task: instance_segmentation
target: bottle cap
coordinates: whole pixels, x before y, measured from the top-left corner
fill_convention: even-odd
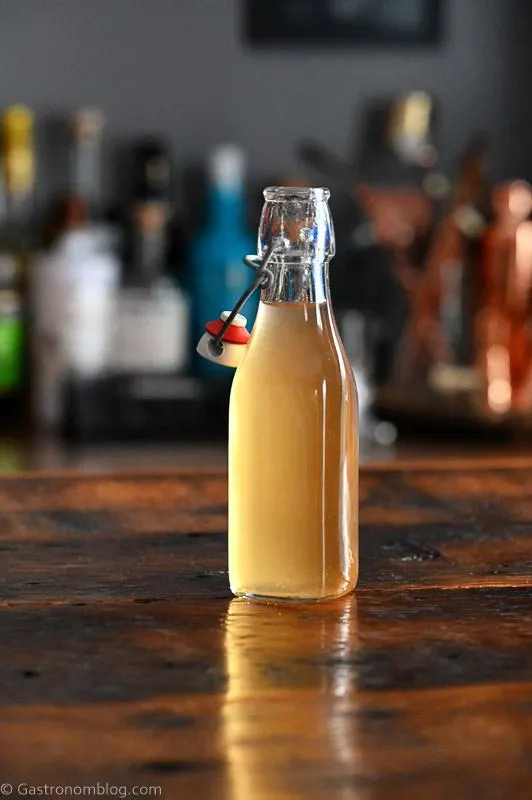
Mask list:
[[[235,368],[239,366],[245,354],[247,345],[250,335],[245,326],[247,321],[243,315],[237,314],[233,322],[224,334],[222,340],[222,346],[219,352],[213,352],[212,344],[213,340],[221,330],[231,312],[224,310],[218,320],[208,322],[205,326],[206,331],[198,343],[197,352],[205,358],[221,365]]]
[[[247,320],[245,316],[237,314],[235,318],[223,336],[222,341],[231,344],[246,344],[250,337],[250,333],[246,329]],[[218,320],[208,322],[205,326],[207,333],[214,337],[219,333],[231,312],[229,311],[223,311]]]
[[[247,319],[243,314],[237,313],[234,318],[232,324],[238,327],[245,327],[247,323]],[[220,316],[220,318],[224,323],[228,319],[231,313],[230,311],[223,311]]]
[[[16,195],[25,195],[32,187],[35,177],[35,163],[33,137],[34,121],[34,114],[24,106],[10,106],[2,116],[2,124],[4,159],[4,168],[6,184],[9,193]]]
[[[75,134],[79,139],[98,139],[102,133],[105,122],[105,117],[103,113],[99,108],[93,107],[79,109],[75,112],[72,123]]]
[[[7,108],[3,115],[3,121],[4,127],[14,131],[23,131],[25,132],[33,127],[34,121],[34,115],[32,111],[26,107],[21,105],[15,105]]]
[[[230,188],[240,185],[243,181],[245,169],[245,157],[243,149],[237,145],[233,144],[221,145],[215,149],[211,157],[210,166],[211,179],[217,185]]]

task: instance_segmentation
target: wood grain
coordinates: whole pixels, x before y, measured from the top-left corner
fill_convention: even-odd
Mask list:
[[[266,605],[231,599],[226,574],[226,479],[223,471],[8,478],[0,480],[0,782],[38,784],[161,785],[164,797],[240,800],[282,800],[286,798],[396,800],[459,798],[518,799],[532,797],[532,502],[532,461],[515,465],[485,465],[368,469],[361,474],[362,582],[356,595],[324,605]]]

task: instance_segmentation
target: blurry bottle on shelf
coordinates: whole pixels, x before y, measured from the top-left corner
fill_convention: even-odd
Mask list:
[[[394,270],[408,303],[408,314],[396,360],[394,375],[395,382],[411,390],[429,382],[436,391],[450,393],[474,390],[478,385],[478,375],[475,364],[474,334],[476,314],[479,302],[480,246],[488,220],[481,210],[486,189],[484,158],[485,154],[484,142],[476,137],[469,143],[461,160],[450,201],[446,204],[429,237],[426,257],[418,264],[408,246],[396,247],[393,252]]]
[[[120,273],[120,262],[109,249],[95,247],[93,230],[75,229],[63,233],[54,248],[53,253],[45,255],[35,267],[33,283],[34,334],[33,357],[33,412],[36,423],[42,428],[57,429],[63,421],[64,391],[67,378],[72,375],[85,378],[93,378],[106,372],[111,343],[115,311],[115,299]]]
[[[532,287],[532,225],[528,220],[532,211],[532,187],[524,181],[514,181],[496,188],[493,193],[494,217],[484,237],[482,247],[482,281],[481,304],[476,326],[477,362],[485,384],[484,405],[492,414],[505,414],[513,407],[526,408],[530,403],[530,383],[527,378],[530,349],[530,294]]]
[[[8,215],[8,225],[13,243],[19,253],[26,254],[32,252],[35,246],[34,233],[34,199],[36,164],[35,143],[34,139],[35,131],[34,114],[24,106],[13,106],[5,110],[2,118],[3,138],[3,163]]]
[[[432,198],[438,199],[446,195],[449,188],[448,181],[437,169],[439,155],[435,145],[435,128],[436,112],[434,102],[430,95],[422,91],[412,91],[394,97],[386,102],[376,104],[369,112],[367,129],[359,159],[360,163],[361,178],[364,183],[388,187],[397,186],[421,189]]]
[[[134,149],[132,163],[132,198],[134,206],[144,203],[157,203],[163,209],[166,216],[165,229],[166,264],[165,271],[171,279],[182,281],[186,258],[185,237],[178,211],[176,199],[174,167],[169,147],[162,139],[151,137],[139,141]],[[128,210],[125,226],[129,231],[128,237],[130,241],[134,240],[136,223],[131,224],[131,215]]]
[[[36,244],[34,236],[34,194],[35,172],[34,118],[30,110],[22,106],[12,106],[5,111],[2,117],[2,187],[0,233],[0,409],[3,421],[9,424],[20,422],[25,415],[29,376],[27,354],[28,300],[27,296],[28,274],[31,268],[31,258]]]
[[[73,145],[72,158],[72,171],[73,181],[72,192],[70,200],[82,207],[82,211],[87,221],[96,222],[101,219],[102,209],[102,155],[103,135],[105,120],[103,113],[98,108],[85,108],[77,111],[72,120]],[[66,228],[69,222],[75,223],[76,219],[69,220],[67,215]]]
[[[432,98],[425,92],[413,91],[405,94],[370,103],[366,111],[362,143],[353,162],[338,157],[319,144],[308,142],[300,144],[299,155],[306,164],[323,175],[327,182],[340,190],[335,201],[335,217],[338,233],[338,263],[331,279],[332,297],[337,308],[354,308],[382,319],[376,375],[379,383],[386,382],[393,369],[398,340],[405,324],[406,302],[398,293],[404,288],[404,268],[397,268],[398,254],[406,254],[418,271],[426,256],[438,207],[449,192],[449,182],[439,170],[439,155],[435,145],[436,110]]]
[[[154,138],[149,138],[138,142],[134,149],[133,160],[133,195],[137,201],[156,201],[164,204],[170,208],[173,203],[173,166],[168,148],[161,140]]]
[[[490,217],[490,195],[486,172],[486,142],[484,136],[475,135],[467,145],[461,159],[451,199],[433,236],[425,267],[427,296],[437,309],[437,321],[436,336],[440,338],[442,346],[439,356],[431,365],[429,380],[434,389],[443,393],[477,392],[482,384],[478,367],[476,333],[478,314],[481,304],[482,278],[482,245]]]
[[[513,274],[508,298],[511,322],[510,345],[513,408],[520,412],[531,413],[532,409],[532,221],[528,219],[520,221],[516,231],[516,248]],[[494,386],[488,382],[488,400],[490,388]]]
[[[113,335],[108,347],[105,376],[97,376],[97,380],[75,378],[68,382],[64,431],[67,438],[77,440],[164,440],[208,437],[218,430],[212,424],[222,416],[215,405],[206,403],[200,382],[186,374],[189,358],[190,315],[188,298],[176,280],[169,239],[169,206],[165,201],[145,199],[134,204],[130,217],[123,262],[122,283],[115,296],[115,314],[112,327]]]
[[[220,434],[218,405],[205,396],[201,382],[187,375],[190,357],[190,301],[180,281],[184,260],[184,249],[176,202],[173,164],[168,146],[161,139],[149,138],[136,143],[132,152],[128,198],[119,215],[123,225],[122,270],[121,284],[116,294],[112,339],[108,351],[106,375],[93,380],[69,380],[67,390],[64,435],[73,440],[145,440],[205,438]]]
[[[373,453],[375,447],[390,447],[395,443],[397,436],[397,430],[392,423],[377,419],[374,415],[372,407],[374,402],[376,390],[374,378],[375,369],[376,337],[372,335],[372,328],[376,327],[375,320],[371,321],[358,311],[354,310],[342,310],[338,316],[339,326],[344,346],[356,380],[358,400],[360,445],[362,452],[368,451]]]
[[[109,368],[115,372],[140,373],[176,373],[185,370],[189,356],[189,304],[188,299],[172,274],[174,270],[168,265],[169,251],[169,206],[165,200],[152,200],[137,203],[134,212],[134,224],[129,252],[126,256],[126,268],[123,287],[117,296],[117,307],[113,342],[109,355]]]
[[[435,144],[437,115],[434,100],[424,91],[410,91],[376,105],[368,113],[367,129],[359,159],[360,173],[359,202],[367,217],[369,224],[363,224],[354,231],[352,239],[354,247],[370,246],[376,243],[392,251],[407,251],[415,261],[421,262],[426,256],[433,231],[441,212],[443,201],[449,196],[450,182],[439,168],[439,154]]]
[[[21,398],[24,357],[24,301],[21,268],[16,254],[11,248],[4,197],[2,197],[0,215],[0,413],[3,419],[13,423],[17,406]]]
[[[33,354],[34,387],[33,394],[33,410],[36,423],[47,428],[57,428],[62,421],[65,382],[70,374],[92,377],[105,371],[111,339],[116,287],[119,279],[120,265],[114,252],[116,245],[113,232],[103,220],[101,196],[101,149],[104,118],[99,110],[86,108],[77,112],[72,119],[71,190],[62,207],[51,237],[51,247],[40,259],[33,270],[31,291],[34,323]]]
[[[475,135],[469,141],[462,155],[449,199],[444,205],[429,239],[427,255],[418,267],[405,247],[394,252],[395,270],[400,279],[408,305],[407,321],[401,337],[391,382],[379,395],[378,406],[385,413],[418,420],[471,424],[471,413],[482,393],[484,380],[478,355],[478,321],[482,302],[483,244],[491,213],[490,194],[486,172],[486,137]]]
[[[435,145],[435,107],[432,98],[425,92],[413,91],[408,93],[369,103],[363,115],[363,129],[362,142],[353,160],[343,159],[332,153],[324,145],[307,140],[299,143],[298,152],[304,162],[350,193],[353,198],[364,199],[359,196],[361,187],[377,187],[387,190],[392,188],[413,189],[423,192],[433,199],[440,199],[449,193],[449,182],[438,170],[439,153]]]
[[[51,226],[49,236],[51,245],[58,241],[62,233],[81,228],[91,232],[92,239],[86,238],[87,245],[92,241],[97,249],[113,249],[117,246],[116,233],[106,221],[103,206],[102,163],[103,135],[106,119],[99,108],[82,108],[75,113],[70,121],[71,144],[70,157],[70,191],[60,204],[56,217]]]
[[[252,282],[252,276],[242,260],[244,255],[256,253],[256,244],[248,232],[246,224],[245,175],[245,159],[243,151],[235,145],[228,144],[218,147],[212,155],[210,163],[210,187],[208,201],[208,220],[206,228],[194,237],[191,243],[189,264],[193,317],[193,341],[199,340],[203,334],[205,320],[215,319],[219,316],[220,308],[230,309],[238,298]],[[198,374],[226,376],[224,368],[200,357],[197,364]],[[244,313],[252,326],[258,301],[251,299],[244,308]]]

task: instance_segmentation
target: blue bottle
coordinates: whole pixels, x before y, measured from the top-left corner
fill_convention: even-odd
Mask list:
[[[212,155],[210,167],[211,185],[209,195],[207,227],[192,240],[189,261],[192,302],[193,341],[198,341],[204,333],[205,323],[218,318],[221,310],[230,310],[238,298],[253,281],[254,274],[242,261],[244,255],[256,253],[256,243],[246,229],[244,179],[245,163],[243,151],[235,145],[224,145],[217,148]],[[197,374],[227,377],[227,369],[199,357],[196,363]],[[258,301],[254,295],[241,310],[248,320],[248,330],[253,326]]]

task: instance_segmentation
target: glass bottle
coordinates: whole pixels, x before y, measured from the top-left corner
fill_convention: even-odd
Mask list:
[[[189,354],[189,306],[187,298],[177,282],[168,275],[168,245],[169,209],[163,201],[144,201],[135,206],[135,229],[133,233],[131,260],[125,279],[126,284],[118,296],[114,343],[110,355],[109,365],[114,371],[136,373],[174,373],[186,368]]]
[[[82,228],[91,228],[101,221],[102,189],[102,149],[105,118],[99,108],[80,108],[66,121],[65,128],[68,134],[69,188],[66,196],[61,198],[57,207],[52,209],[52,215],[48,222],[46,234],[47,242],[51,248],[65,232]]]
[[[395,187],[413,187],[424,191],[430,196],[439,197],[448,190],[447,181],[436,169],[438,154],[434,144],[437,113],[432,97],[423,91],[413,91],[394,96],[386,100],[372,104],[367,113],[366,128],[360,162],[363,181],[374,186]]]
[[[329,295],[328,265],[335,252],[334,232],[328,206],[329,191],[324,189],[274,187],[266,189],[258,242],[260,257],[279,236],[284,246],[271,260],[272,284],[263,289],[255,325],[242,361],[235,375],[231,391],[229,445],[229,570],[231,589],[236,595],[291,600],[324,600],[346,594],[356,586],[358,567],[358,447],[357,396],[353,374],[336,327]]]
[[[10,418],[14,415],[16,407],[20,402],[20,393],[23,369],[24,320],[23,310],[22,275],[20,260],[14,250],[5,199],[3,195],[0,204],[0,412],[3,419]]]
[[[163,141],[155,138],[148,138],[138,142],[134,150],[132,169],[133,173],[133,186],[135,200],[139,202],[148,201],[152,202],[157,201],[171,207],[173,200],[173,168],[171,156],[168,148]]]
[[[33,415],[38,425],[50,429],[58,428],[62,422],[67,381],[72,376],[92,379],[105,371],[111,337],[115,295],[120,266],[115,253],[114,232],[102,220],[102,143],[105,118],[98,108],[82,108],[75,113],[71,122],[71,190],[61,207],[61,214],[48,233],[51,247],[38,259],[32,274],[33,356]]]
[[[10,106],[2,115],[2,190],[0,222],[0,415],[2,422],[20,421],[25,415],[25,402],[28,378],[27,363],[27,328],[29,319],[27,290],[34,240],[33,199],[34,195],[35,169],[34,117],[32,112],[24,106]]]

